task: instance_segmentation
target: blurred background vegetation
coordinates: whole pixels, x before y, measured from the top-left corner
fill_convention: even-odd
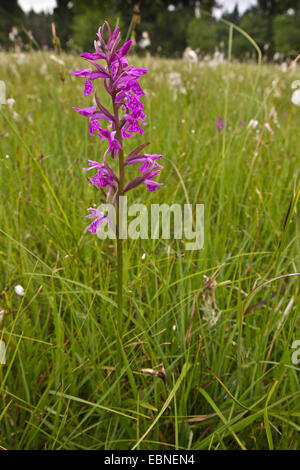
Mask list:
[[[0,48],[5,49],[33,47],[53,48],[53,39],[51,25],[54,22],[62,50],[72,51],[89,50],[93,48],[93,35],[106,18],[113,25],[120,24],[124,35],[133,24],[133,36],[137,53],[143,54],[147,51],[154,55],[166,57],[181,57],[187,46],[195,50],[199,56],[212,55],[217,49],[226,53],[228,38],[228,27],[222,20],[230,21],[244,30],[257,42],[267,60],[286,57],[294,58],[300,49],[300,0],[258,0],[256,4],[240,15],[237,4],[231,13],[225,11],[218,20],[212,14],[213,10],[220,5],[214,0],[176,0],[172,1],[154,0],[86,0],[57,0],[53,13],[37,13],[32,10],[26,13],[21,8],[16,0],[1,0],[0,11]],[[233,56],[241,60],[249,59],[254,50],[245,38],[235,31],[232,50]]]

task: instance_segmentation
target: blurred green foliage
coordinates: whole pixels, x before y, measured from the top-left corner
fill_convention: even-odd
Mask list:
[[[187,38],[189,46],[195,49],[199,48],[200,52],[205,54],[210,53],[214,50],[217,44],[217,23],[211,19],[204,17],[198,18],[193,18],[189,24],[187,30]]]
[[[93,49],[93,39],[100,25],[106,20],[113,26],[118,24],[123,30],[123,24],[119,13],[113,8],[111,8],[111,2],[103,1],[91,0],[85,1],[83,0],[74,4],[73,21],[71,26],[72,36],[75,45],[87,51]]]
[[[214,53],[217,47],[226,50],[228,41],[228,25],[221,20],[229,21],[246,31],[256,42],[264,54],[266,59],[271,59],[277,51],[285,56],[295,57],[300,49],[300,0],[258,0],[256,6],[249,9],[241,16],[237,7],[231,12],[223,12],[221,19],[216,20],[213,14],[218,4],[215,0],[177,0],[172,2],[161,0],[144,0],[137,3],[137,0],[73,0],[57,0],[57,5],[52,14],[30,12],[24,15],[16,1],[1,0],[0,13],[0,47],[8,48],[13,45],[13,41],[9,40],[9,33],[13,26],[31,31],[38,44],[42,47],[52,47],[51,22],[55,23],[56,31],[63,49],[92,50],[95,34],[100,24],[107,20],[114,26],[118,24],[121,28],[124,38],[128,32],[136,41],[136,53],[142,53],[143,49],[139,46],[142,35],[145,30],[149,35],[151,42],[146,49],[153,55],[160,55],[166,57],[180,57],[187,46],[197,50],[201,56]],[[232,55],[240,59],[245,59],[255,53],[249,41],[238,32],[234,30]],[[132,14],[138,5],[139,11],[138,15]],[[26,44],[26,34],[23,38]],[[131,28],[134,23],[133,33]]]
[[[266,53],[270,46],[270,37],[268,29],[268,20],[264,17],[259,14],[259,12],[254,10],[246,13],[241,19],[239,23],[240,28],[247,32],[256,42],[262,51],[265,49]],[[246,38],[240,34],[235,34],[235,38],[233,42],[233,54],[238,57],[245,55],[251,52],[251,46]]]
[[[9,34],[13,26],[20,27],[24,19],[24,15],[16,0],[1,0],[0,9],[0,46],[7,47],[9,44]]]
[[[288,54],[292,52],[295,56],[300,50],[300,17],[283,15],[277,15],[274,20],[274,37],[275,47],[277,51],[284,54]]]

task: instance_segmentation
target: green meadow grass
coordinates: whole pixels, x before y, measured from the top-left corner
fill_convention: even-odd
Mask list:
[[[146,92],[145,105],[148,124],[145,135],[125,143],[128,151],[145,141],[151,141],[148,152],[165,154],[160,182],[164,184],[155,194],[148,194],[144,185],[128,194],[128,203],[203,203],[205,207],[205,244],[201,251],[186,251],[181,240],[129,240],[124,242],[125,304],[120,348],[116,335],[116,255],[114,241],[102,241],[83,230],[87,226],[86,208],[99,203],[102,196],[88,182],[86,173],[82,171],[89,159],[100,159],[106,145],[88,134],[88,122],[71,108],[91,105],[91,97],[83,98],[83,81],[72,77],[71,71],[84,65],[81,59],[63,55],[64,66],[54,62],[46,52],[23,55],[0,54],[0,77],[7,85],[7,98],[15,98],[14,110],[18,118],[5,106],[1,106],[0,153],[1,182],[0,231],[0,309],[5,311],[0,337],[6,344],[7,364],[0,366],[0,446],[7,449],[215,449],[299,449],[299,366],[292,361],[293,341],[297,339],[297,318],[299,314],[299,252],[300,239],[297,213],[299,166],[299,109],[291,104],[291,83],[300,76],[297,72],[281,72],[279,67],[253,64],[222,64],[216,67],[157,59],[131,59],[131,63],[149,66],[150,72],[141,80]],[[170,72],[180,73],[185,94],[170,85]],[[224,116],[226,127],[218,134],[214,119]],[[25,288],[25,297],[18,297],[13,290],[18,283]],[[246,127],[250,119],[256,119],[259,125],[254,130]]]

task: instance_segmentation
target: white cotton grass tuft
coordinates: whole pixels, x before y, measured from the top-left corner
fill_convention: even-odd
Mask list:
[[[4,318],[5,312],[5,310],[0,310],[0,326]]]
[[[283,62],[280,67],[281,71],[284,73],[287,71],[288,67],[286,62]]]
[[[278,114],[276,110],[275,106],[272,106],[272,107],[269,114],[269,119],[278,127],[280,127],[278,119]]]
[[[211,60],[209,60],[208,65],[213,68],[217,67],[219,65],[224,63],[225,62],[224,53],[219,51],[219,50],[220,49],[216,48],[213,56]]]
[[[13,107],[15,103],[15,99],[13,98],[8,98],[7,101],[7,105],[10,111],[14,110],[13,109]]]
[[[300,106],[300,88],[296,90],[295,90],[292,95],[291,100],[294,105],[299,106]]]
[[[15,26],[13,26],[11,31],[9,33],[9,39],[12,43],[13,42],[15,41],[17,37],[19,32],[18,33],[18,28]]]
[[[257,125],[258,125],[258,121],[254,119],[251,119],[249,122],[247,127],[250,129],[256,129]]]
[[[6,102],[9,110],[13,117],[16,122],[19,118],[19,114],[14,110],[15,99],[13,98],[8,98]]]
[[[150,46],[151,45],[151,41],[149,35],[147,31],[145,31],[142,33],[142,37],[138,44],[140,48],[144,49]]]
[[[289,69],[291,72],[295,72],[297,69],[297,63],[294,61],[290,64]]]
[[[25,292],[24,288],[22,288],[24,287],[20,285],[16,285],[14,288],[14,291],[16,295],[20,296],[24,296]]]
[[[44,64],[43,62],[40,68],[40,72],[42,75],[46,75],[47,73],[47,65],[44,61]]]
[[[291,100],[292,103],[297,106],[300,106],[300,80],[296,80],[292,83],[291,87],[294,91],[295,90],[292,95]]]
[[[185,51],[184,49],[183,58],[184,60],[189,62],[192,63],[197,63],[198,61],[198,57],[196,52],[190,47],[186,47]]]
[[[296,80],[292,83],[291,87],[293,90],[299,88],[300,88],[300,80]]]
[[[64,61],[60,59],[56,56],[53,54],[52,53],[49,57],[51,60],[61,65],[64,65]]]
[[[178,72],[171,72],[167,74],[167,79],[171,89],[173,89],[174,100],[175,99],[177,99],[177,93],[186,94],[186,89],[183,84],[181,74]]]
[[[265,128],[272,134],[274,133],[273,129],[272,129],[270,124],[269,122],[265,122],[264,125]]]

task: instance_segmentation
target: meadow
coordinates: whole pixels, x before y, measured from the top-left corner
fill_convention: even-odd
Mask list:
[[[299,224],[297,216],[297,203],[299,196],[299,109],[291,103],[291,85],[299,76],[299,66],[285,71],[275,65],[249,63],[193,64],[183,61],[130,57],[131,64],[150,67],[149,73],[140,80],[146,93],[144,101],[148,124],[145,135],[127,147],[150,140],[149,153],[163,153],[164,168],[159,181],[164,185],[155,193],[149,195],[143,186],[128,195],[129,201],[147,204],[203,203],[205,207],[205,242],[202,250],[186,251],[182,240],[128,240],[124,242],[125,302],[120,349],[115,333],[117,280],[115,244],[110,240],[101,240],[87,232],[86,208],[99,203],[102,196],[88,182],[87,174],[82,171],[89,159],[98,160],[106,145],[88,134],[88,123],[71,108],[91,105],[92,97],[83,97],[83,83],[70,73],[84,66],[80,58],[68,55],[50,57],[51,53],[35,52],[26,54],[0,53],[0,80],[5,81],[8,105],[1,105],[0,152],[1,183],[0,216],[0,307],[2,320],[0,338],[6,345],[6,364],[0,366],[0,447],[6,449],[146,449],[150,450],[299,449],[299,365],[292,359],[299,321]],[[15,285],[24,287],[25,295],[16,295]],[[221,117],[225,126],[218,130],[215,120]]]

